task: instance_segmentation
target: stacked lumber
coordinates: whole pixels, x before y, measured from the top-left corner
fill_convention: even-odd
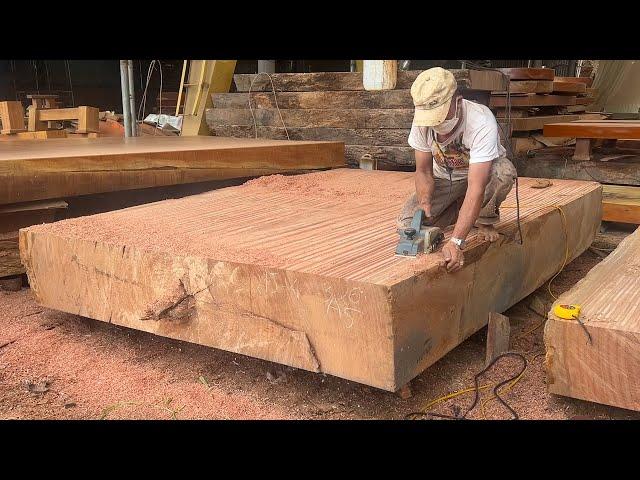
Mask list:
[[[410,87],[420,71],[398,71],[395,90],[368,91],[364,89],[362,72],[281,73],[271,75],[276,93],[274,98],[270,79],[266,75],[244,74],[234,75],[236,93],[213,93],[213,108],[206,110],[207,123],[213,135],[230,137],[341,141],[345,143],[345,158],[350,165],[357,165],[363,155],[370,154],[378,164],[378,168],[393,170],[411,169],[415,166],[414,154],[407,141],[413,118],[414,108],[410,92]],[[452,70],[464,95],[468,98],[488,103],[489,92],[505,88],[503,77],[497,72],[473,70]],[[251,101],[256,127],[249,106],[249,91],[251,87]]]
[[[572,138],[555,138],[545,137],[542,133],[545,124],[557,122],[568,122],[585,119],[600,119],[605,117],[598,114],[587,113],[587,107],[592,102],[594,91],[588,88],[591,84],[591,78],[573,77],[556,77],[553,69],[545,68],[505,68],[500,70],[510,77],[509,87],[511,111],[511,144],[515,155],[550,146],[565,145],[572,143]],[[496,91],[491,94],[490,106],[494,111],[500,124],[506,128],[507,91]]]
[[[516,240],[515,193],[511,192],[505,201],[501,222],[497,225],[502,241],[490,244],[471,232],[464,270],[449,275],[438,266],[440,252],[413,258],[394,256],[398,238],[395,232],[396,215],[414,188],[413,173],[351,169],[339,169],[302,175],[261,177],[242,185],[178,199],[21,229],[20,252],[38,302],[44,306],[123,326],[256,357],[312,371],[326,373],[387,390],[397,390],[487,323],[488,312],[502,312],[540,286],[562,266],[567,248],[570,259],[580,254],[592,243],[600,219],[601,189],[597,183],[559,180],[546,189],[534,188],[534,180],[522,178],[520,185],[522,245]],[[563,220],[556,207],[562,208],[569,223],[566,236],[561,235]]]
[[[640,230],[637,230],[622,241],[616,249],[594,268],[570,290],[561,295],[555,304],[576,304],[582,306],[579,318],[582,325],[575,319],[568,320],[560,318],[549,312],[544,333],[546,349],[546,367],[548,388],[551,393],[623,408],[640,411],[640,254]]]

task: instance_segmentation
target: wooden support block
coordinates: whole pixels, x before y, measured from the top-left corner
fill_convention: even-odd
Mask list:
[[[592,147],[592,143],[591,139],[585,138],[576,138],[576,144],[574,154],[572,158],[575,161],[587,161],[591,160]]]
[[[20,260],[18,237],[18,231],[12,232],[0,233],[0,278],[16,275],[21,275],[26,271]]]
[[[586,88],[585,84],[581,83],[570,82],[554,81],[553,84],[553,93],[559,93],[580,94],[586,92]]]
[[[555,75],[555,70],[548,68],[500,68],[501,71],[509,76],[511,80],[553,80]]]
[[[0,104],[0,122],[2,126],[1,134],[11,134],[25,131],[24,110],[20,101],[2,101]]]
[[[568,105],[575,105],[575,97],[562,95],[544,95],[530,94],[532,95],[514,96],[510,98],[511,107],[524,107],[545,106]],[[507,107],[507,100],[506,96],[502,96],[492,95],[489,107]]]
[[[337,167],[344,165],[344,144],[340,142],[304,142],[206,137],[179,137],[158,136],[152,137],[77,139],[53,139],[46,142],[18,142],[9,149],[0,149],[0,184],[7,188],[0,188],[0,204],[151,187],[181,184]]]
[[[538,288],[556,272],[564,262],[566,245],[570,261],[591,245],[601,217],[601,188],[598,183],[555,180],[551,187],[541,190],[532,188],[530,179],[520,178],[521,223],[524,244],[515,241],[517,227],[514,191],[503,202],[501,221],[497,226],[502,241],[490,244],[473,232],[469,237],[464,270],[450,275],[440,269],[438,253],[411,259],[394,255],[398,239],[394,226],[400,209],[415,189],[413,173],[340,169],[297,176],[260,178],[243,185],[172,200],[22,229],[20,233],[21,255],[39,304],[111,323],[344,378],[391,391],[401,387],[487,323],[489,311],[503,311]],[[564,221],[554,205],[560,205],[569,221],[567,238],[558,234]]]
[[[509,350],[510,328],[509,318],[496,312],[490,312],[488,322],[486,349],[486,353],[485,366],[489,365],[495,358]]]
[[[84,133],[99,132],[99,109],[94,107],[82,106],[78,108],[78,124],[76,132],[80,134],[80,133]]]
[[[35,108],[33,105],[28,107],[27,111],[28,119],[28,131],[31,132],[39,131],[43,131],[47,129],[47,122],[40,119],[40,115],[41,109]]]
[[[615,185],[603,185],[603,209],[602,220],[607,221],[636,224],[640,224],[640,188],[638,187]]]
[[[546,350],[545,365],[548,389],[551,393],[633,410],[640,410],[640,290],[640,230],[636,229],[634,233],[625,238],[615,250],[591,270],[572,288],[560,296],[555,304],[577,304],[581,306],[580,318],[592,339],[590,344],[583,328],[577,321],[558,318],[551,312],[545,326],[544,339]]]
[[[511,94],[520,94],[543,93],[551,93],[553,90],[553,81],[524,80],[519,80],[517,81],[511,81],[509,85],[509,90]],[[506,95],[506,90],[504,91],[494,91],[493,94],[499,94]]]
[[[363,60],[363,86],[365,90],[391,90],[396,87],[398,66],[397,65],[397,60]]]

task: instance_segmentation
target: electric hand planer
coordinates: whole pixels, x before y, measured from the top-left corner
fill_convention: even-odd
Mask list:
[[[418,253],[432,253],[442,241],[444,239],[444,235],[441,229],[435,226],[430,226],[422,225],[426,217],[424,210],[418,209],[414,215],[410,227],[397,230],[400,236],[400,240],[396,249],[396,255],[407,256],[417,256]]]

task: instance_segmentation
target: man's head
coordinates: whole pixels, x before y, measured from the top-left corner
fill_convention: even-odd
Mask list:
[[[419,126],[430,127],[436,126],[441,124],[447,120],[452,120],[456,116],[457,108],[457,83],[452,73],[440,67],[435,67],[420,73],[414,82],[411,88],[411,93],[415,107],[415,111],[413,125]]]

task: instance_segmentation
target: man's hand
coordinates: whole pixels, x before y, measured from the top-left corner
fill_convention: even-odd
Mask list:
[[[447,268],[447,272],[452,273],[457,271],[461,269],[464,264],[464,257],[463,253],[456,245],[449,241],[444,245],[442,249],[442,253],[444,260],[441,265]]]

